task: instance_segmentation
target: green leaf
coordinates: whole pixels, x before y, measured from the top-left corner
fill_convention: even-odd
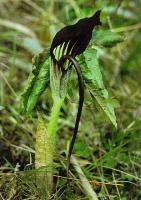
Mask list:
[[[93,96],[100,107],[104,112],[106,115],[110,120],[115,127],[117,127],[116,118],[113,105],[115,105],[111,103],[111,98],[109,98],[108,92],[105,88],[103,83],[101,71],[100,70],[98,61],[97,56],[97,51],[92,49],[87,49],[81,57],[81,67],[84,79],[87,86],[92,96],[92,98]]]
[[[49,81],[49,52],[46,50],[41,53],[33,58],[33,68],[32,72],[29,77],[27,86],[23,94],[22,95],[22,100],[21,98],[22,104],[22,111],[23,113],[27,113],[31,112],[34,107],[35,107],[38,97],[43,93],[47,86]]]
[[[123,36],[122,36],[117,33],[113,32],[109,30],[98,30],[94,32],[93,37],[91,43],[91,45],[96,45],[106,47],[112,47],[116,45],[118,43],[122,42],[124,40]]]

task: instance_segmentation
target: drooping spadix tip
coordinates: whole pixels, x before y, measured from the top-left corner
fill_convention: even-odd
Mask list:
[[[99,11],[96,11],[92,17],[90,17],[94,25],[102,25],[101,20],[100,22],[100,18],[101,10],[97,10]]]

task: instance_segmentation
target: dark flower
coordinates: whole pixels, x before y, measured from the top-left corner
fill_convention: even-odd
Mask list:
[[[51,57],[54,62],[59,60],[62,56],[69,55],[74,58],[78,55],[84,52],[88,45],[92,37],[92,32],[95,26],[100,25],[101,25],[100,18],[100,10],[98,10],[92,17],[80,19],[76,24],[67,26],[63,28],[58,32],[57,33],[54,38],[50,49],[50,53]],[[56,56],[56,52],[57,48],[59,48],[58,51],[59,52],[57,58]]]

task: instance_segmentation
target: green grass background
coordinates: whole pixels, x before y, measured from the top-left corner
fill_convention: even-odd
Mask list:
[[[49,115],[52,104],[50,89],[47,89],[45,93],[39,99],[36,108],[28,118],[18,113],[20,96],[27,82],[28,76],[31,71],[31,60],[34,55],[39,53],[45,48],[49,48],[52,39],[56,32],[62,27],[66,25],[75,23],[79,19],[91,15],[98,9],[102,10],[101,20],[103,23],[102,29],[112,29],[125,37],[124,41],[113,48],[100,48],[99,52],[100,56],[100,64],[105,86],[109,91],[111,98],[115,98],[116,109],[115,109],[118,127],[117,130],[105,118],[102,112],[98,111],[95,105],[90,102],[89,95],[85,94],[85,103],[78,136],[75,147],[75,155],[88,180],[93,182],[91,183],[95,190],[99,199],[141,200],[141,90],[141,7],[141,0],[136,1],[122,0],[117,1],[111,0],[41,0],[0,0],[0,177],[0,198],[16,200],[25,199],[40,199],[32,171],[34,172],[34,147],[37,116],[37,110],[43,113],[43,117],[47,119]],[[69,187],[66,187],[66,180],[60,176],[65,176],[65,169],[66,161],[61,152],[66,149],[71,136],[78,104],[77,87],[74,75],[72,83],[76,89],[66,100],[61,112],[58,129],[57,152],[55,160],[54,196],[57,195],[56,199],[89,199],[84,193],[78,180],[76,181],[77,176],[73,167],[72,170],[73,178]]]

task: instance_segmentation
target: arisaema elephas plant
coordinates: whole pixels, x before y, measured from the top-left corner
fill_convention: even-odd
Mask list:
[[[79,126],[84,99],[84,90],[88,90],[92,96],[92,100],[97,102],[97,103],[103,112],[115,127],[117,126],[116,121],[113,104],[109,100],[108,92],[105,88],[102,79],[102,75],[99,66],[97,52],[93,45],[101,47],[99,48],[111,47],[124,40],[121,36],[108,30],[94,30],[95,27],[101,25],[100,16],[100,11],[97,11],[92,17],[81,19],[76,24],[65,27],[56,34],[49,50],[45,50],[33,59],[33,69],[32,73],[29,77],[29,81],[26,89],[22,96],[22,109],[24,113],[31,113],[35,106],[40,95],[44,92],[46,88],[50,86],[52,95],[53,103],[50,115],[49,122],[43,121],[41,113],[38,113],[38,117],[35,148],[35,168],[39,170],[42,169],[47,169],[43,176],[47,182],[46,187],[47,193],[51,193],[53,181],[53,158],[55,153],[56,147],[57,124],[59,116],[60,110],[68,93],[68,84],[70,84],[70,78],[72,69],[75,69],[78,79],[79,97],[78,111],[76,115],[74,130],[68,152],[67,171],[69,174],[70,160]]]

